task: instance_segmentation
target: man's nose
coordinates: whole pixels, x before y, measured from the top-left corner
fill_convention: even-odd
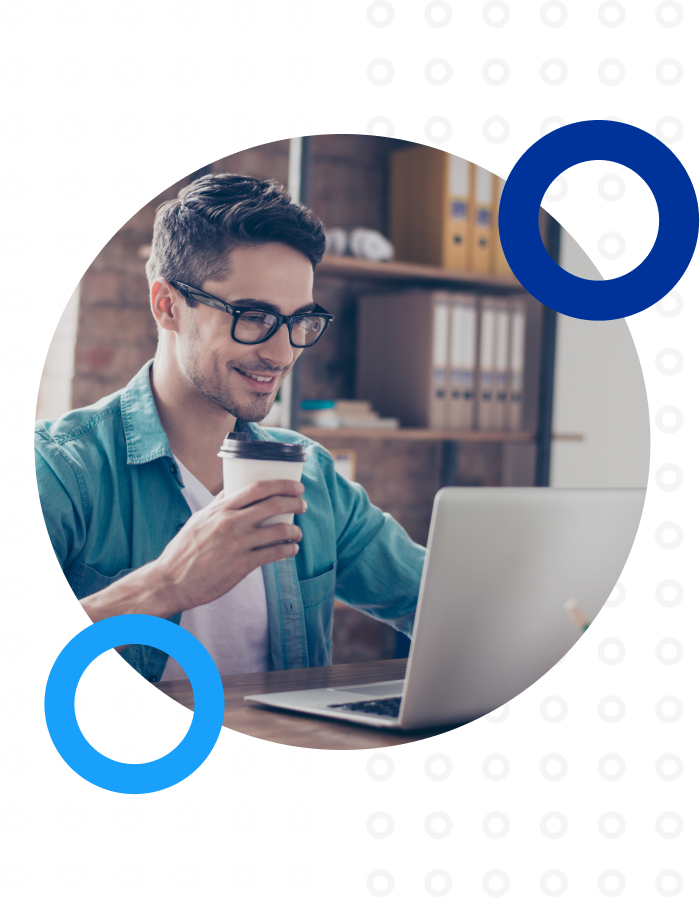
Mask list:
[[[272,366],[283,368],[289,366],[292,362],[294,358],[294,350],[290,342],[289,328],[284,323],[271,338],[258,346],[259,356]]]

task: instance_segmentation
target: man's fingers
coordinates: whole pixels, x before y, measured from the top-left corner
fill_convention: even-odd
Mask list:
[[[280,479],[276,480],[258,481],[246,487],[228,499],[223,499],[226,506],[231,509],[243,509],[276,495],[293,497],[300,496],[304,491],[304,485],[296,481]]]

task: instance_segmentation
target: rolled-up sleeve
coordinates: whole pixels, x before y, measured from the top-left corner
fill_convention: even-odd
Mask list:
[[[335,514],[337,551],[336,594],[342,601],[392,626],[407,635],[411,635],[425,556],[425,549],[413,541],[395,519],[372,504],[364,489],[358,484],[350,482],[334,471],[332,458],[329,454],[322,462]]]

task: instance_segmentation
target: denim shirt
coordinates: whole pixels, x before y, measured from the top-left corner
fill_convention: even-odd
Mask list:
[[[88,407],[74,410],[53,421],[38,421],[35,431],[37,475],[41,504],[52,545],[69,583],[79,600],[102,589],[158,557],[192,514],[184,497],[182,479],[157,413],[151,387],[149,361],[125,388]],[[363,488],[336,474],[331,454],[317,443],[293,431],[267,428],[238,420],[237,429],[247,431],[252,439],[302,443],[308,456],[302,474],[308,511],[294,520],[304,532],[298,556],[262,566],[267,600],[272,664],[275,670],[330,665],[331,659],[332,614],[335,597],[411,636],[425,552],[392,518],[371,504]],[[168,655],[153,647],[133,644],[123,651],[125,659],[152,683],[161,679]],[[170,619],[179,625],[180,613]]]

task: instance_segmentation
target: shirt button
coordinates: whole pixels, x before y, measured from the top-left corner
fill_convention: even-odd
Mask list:
[[[184,523],[180,523],[182,524],[178,524],[176,528],[176,533],[179,533],[184,526],[185,526]]]
[[[170,472],[175,476],[177,476],[177,469],[175,464],[171,464],[170,467]]]
[[[151,676],[150,678],[149,676],[149,681],[153,683],[157,682],[157,677],[155,676]]]

